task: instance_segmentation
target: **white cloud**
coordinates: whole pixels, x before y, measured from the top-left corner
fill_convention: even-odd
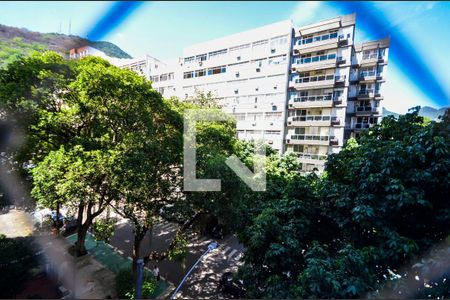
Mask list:
[[[296,26],[301,26],[306,25],[328,19],[336,17],[340,15],[340,11],[336,7],[335,5],[331,6],[326,2],[322,1],[299,1],[297,5],[290,16]]]
[[[306,23],[310,23],[314,21],[314,18],[319,8],[322,3],[317,1],[310,1],[306,2],[300,1],[294,10],[290,17],[296,24]]]

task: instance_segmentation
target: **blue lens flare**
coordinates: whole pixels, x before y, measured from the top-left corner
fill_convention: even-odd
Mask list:
[[[440,107],[448,105],[450,98],[435,75],[426,64],[423,58],[411,44],[408,39],[400,31],[394,27],[390,26],[390,22],[382,12],[374,7],[372,3],[355,1],[356,2],[335,2],[334,4],[347,13],[351,13],[355,12],[357,15],[357,21],[360,27],[375,39],[382,38],[390,36],[391,40],[390,51],[390,57],[402,72],[410,81],[414,85],[426,95],[436,105]]]
[[[97,41],[105,37],[106,36],[118,27],[138,8],[145,2],[125,1],[115,2],[100,20],[98,20],[92,28],[87,35],[90,40]]]

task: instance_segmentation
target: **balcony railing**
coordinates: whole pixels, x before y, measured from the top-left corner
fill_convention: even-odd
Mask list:
[[[335,75],[316,75],[318,76],[303,77],[295,79],[295,83],[305,83],[321,81],[329,80],[333,80],[335,79]]]
[[[296,59],[292,62],[299,64],[305,64],[323,61],[329,60],[336,59],[336,53],[332,53],[332,54],[319,55],[315,56],[298,59]]]
[[[297,97],[293,98],[293,101],[296,102],[306,102],[325,101],[331,101],[332,99],[332,95],[313,95],[311,96],[305,96]]]
[[[358,96],[373,96],[374,93],[379,93],[379,91],[375,91],[374,89],[362,89],[358,91]]]
[[[376,71],[364,71],[359,73],[360,78],[369,77],[376,76]]]
[[[336,118],[329,115],[307,115],[305,116],[295,116],[290,118],[292,118],[291,121],[296,122],[300,122],[317,121],[330,121],[333,119],[331,118]]]
[[[327,155],[319,154],[304,153],[298,152],[293,152],[299,157],[297,158],[303,159],[318,160],[322,161],[327,159]]]
[[[343,98],[345,97],[341,96],[335,96],[333,99],[334,104],[338,105],[343,103]]]
[[[345,82],[346,78],[346,75],[336,75],[335,77],[335,81],[338,82]]]
[[[328,141],[330,140],[330,136],[326,135],[320,135],[302,134],[295,134],[290,136],[290,138],[293,140],[297,140],[314,141]]]
[[[354,127],[356,129],[365,129],[369,128],[373,126],[373,124],[365,123],[356,123]]]
[[[355,111],[358,112],[377,112],[377,108],[376,107],[366,106],[355,106]]]
[[[379,57],[380,56],[376,53],[371,53],[373,54],[363,55],[362,58],[364,60],[371,59],[375,59]],[[380,57],[382,58],[381,55]]]
[[[333,33],[327,34],[324,35],[307,38],[305,39],[301,39],[298,41],[298,45],[303,45],[321,41],[337,38],[337,32]]]

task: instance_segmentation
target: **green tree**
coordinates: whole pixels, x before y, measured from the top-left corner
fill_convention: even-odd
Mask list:
[[[142,187],[144,181],[130,174],[141,168],[139,175],[144,173],[143,168],[152,165],[153,169],[163,172],[158,176],[164,176],[168,163],[177,164],[172,159],[179,154],[181,121],[176,119],[178,115],[160,95],[151,88],[150,82],[130,71],[117,68],[102,59],[90,57],[74,62],[67,62],[55,54],[47,53],[41,56],[34,56],[20,60],[10,65],[0,76],[5,84],[4,88],[0,93],[4,111],[11,116],[18,111],[24,115],[22,125],[31,146],[24,149],[25,156],[38,168],[32,173],[36,177],[33,194],[44,204],[51,205],[62,203],[72,206],[76,204],[78,208],[78,237],[76,248],[78,254],[85,253],[84,240],[86,233],[94,218],[99,215],[114,201],[137,201],[137,188],[134,193],[129,191],[134,188]],[[62,174],[63,179],[44,184],[44,178],[48,175],[55,178]],[[15,77],[19,75],[29,79],[15,82]],[[141,166],[137,166],[137,159],[144,159]],[[148,178],[156,175],[149,170]],[[66,158],[59,160],[57,152]],[[134,166],[126,165],[134,159]]]
[[[417,289],[409,283],[418,281],[415,277],[418,273],[421,285],[430,283],[429,273],[441,274],[431,282],[442,292],[432,294],[440,297],[447,295],[445,275],[448,269],[437,267],[447,265],[442,259],[435,255],[439,263],[433,266],[427,263],[427,272],[418,268],[420,260],[434,245],[442,243],[450,233],[450,204],[448,200],[450,172],[449,113],[439,122],[427,122],[418,116],[418,109],[398,118],[387,117],[378,125],[365,132],[359,139],[350,141],[342,151],[329,157],[324,175],[321,179],[312,175],[293,180],[274,202],[268,200],[241,236],[247,250],[244,257],[245,265],[238,271],[246,283],[249,297],[349,298],[402,295],[419,297],[430,290],[424,290],[417,296]]]

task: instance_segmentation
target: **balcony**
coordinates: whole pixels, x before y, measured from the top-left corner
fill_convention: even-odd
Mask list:
[[[290,135],[286,141],[287,144],[293,144],[314,145],[326,145],[328,146],[330,142],[329,143],[330,137],[327,135],[322,135],[302,134],[293,134],[295,135]]]
[[[364,90],[359,90],[358,95],[357,93],[357,98],[360,99],[369,99],[374,97],[375,95],[375,91],[372,89],[362,89]]]
[[[288,117],[288,126],[331,126],[331,122],[337,118],[338,117],[333,117],[329,115],[307,115],[303,116],[296,116]]]
[[[379,111],[377,107],[365,106],[355,106],[355,114],[359,116],[364,115],[370,115],[379,113]]]
[[[332,95],[313,95],[311,96],[306,96],[296,97],[290,100],[289,102],[289,106],[293,108],[301,108],[322,107],[332,107]]]
[[[297,59],[294,59],[292,65],[292,69],[298,72],[302,72],[306,71],[323,69],[330,68],[334,68],[336,65],[336,52],[331,54],[317,55],[315,56]]]
[[[333,87],[335,83],[335,76],[332,74],[328,75],[319,75],[307,77],[303,77],[296,79],[295,80],[293,85],[291,86],[293,87],[300,90],[323,87]]]
[[[377,79],[376,72],[377,71],[369,71],[365,72],[360,72],[359,75],[359,80],[363,82],[366,81],[375,81]]]
[[[332,117],[331,120],[331,125],[334,126],[339,126],[341,125],[341,121],[339,117]]]
[[[329,144],[331,146],[337,146],[339,145],[339,141],[338,138],[337,138],[333,136],[334,137],[330,137]]]
[[[294,152],[297,156],[298,157],[300,162],[304,163],[317,164],[324,165],[326,161],[327,157],[327,155],[321,154],[314,154],[308,153]]]
[[[354,126],[355,131],[359,131],[361,130],[370,128],[374,126],[374,124],[364,123],[356,123]]]
[[[298,40],[298,44],[294,45],[294,50],[298,50],[301,53],[313,52],[336,48],[338,47],[338,38],[337,33],[333,33],[324,35]]]
[[[335,105],[341,105],[343,102],[344,97],[342,96],[336,96],[335,98],[334,96],[333,103]]]
[[[344,64],[346,63],[346,59],[341,56],[337,58],[336,64],[339,65]]]
[[[368,55],[363,55],[363,56],[360,62],[360,65],[370,65],[384,62],[384,57],[379,55],[375,53]]]

